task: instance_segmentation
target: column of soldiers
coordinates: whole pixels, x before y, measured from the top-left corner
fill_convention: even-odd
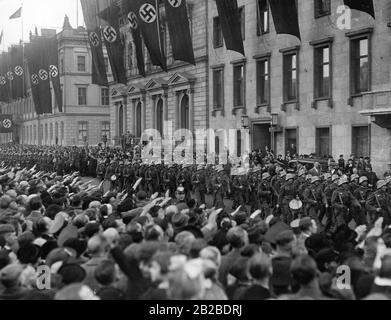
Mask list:
[[[88,150],[76,148],[68,148],[53,150],[41,148],[22,150],[12,149],[8,152],[3,150],[0,154],[0,161],[9,165],[30,168],[36,165],[38,170],[55,172],[60,176],[77,170],[82,175],[94,177],[106,182],[108,189],[119,192],[128,189],[141,178],[140,189],[150,195],[169,192],[174,197],[179,188],[184,190],[186,200],[194,199],[198,205],[208,203],[215,208],[224,207],[232,203],[234,209],[241,207],[241,210],[251,212],[260,209],[264,218],[272,214],[281,217],[287,224],[303,216],[310,216],[326,229],[333,229],[342,224],[349,224],[353,222],[357,225],[372,224],[380,217],[384,217],[384,224],[391,224],[391,175],[386,177],[372,185],[365,175],[360,176],[354,173],[349,176],[342,174],[332,167],[326,173],[322,173],[317,163],[311,171],[300,165],[292,170],[272,161],[263,167],[258,167],[243,171],[238,170],[230,165],[195,165],[142,163],[139,156],[122,152],[100,153],[96,150]]]

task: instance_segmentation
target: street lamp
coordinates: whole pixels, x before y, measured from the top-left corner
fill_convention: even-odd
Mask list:
[[[247,116],[242,116],[242,126],[244,129],[248,129],[249,127],[249,117]]]
[[[276,153],[275,134],[275,133],[279,131],[277,130],[278,126],[279,115],[275,113],[270,116],[272,116],[271,123],[270,134],[271,132],[271,148],[272,148],[274,153]]]

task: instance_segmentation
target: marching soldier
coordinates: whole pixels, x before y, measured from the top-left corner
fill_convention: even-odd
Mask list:
[[[356,190],[360,187],[359,182],[359,178],[360,178],[358,174],[352,174],[350,178],[349,188],[353,195],[355,191]]]
[[[311,178],[311,185],[305,189],[303,196],[303,201],[305,205],[305,213],[313,219],[322,223],[323,218],[325,210],[328,208],[328,204],[326,196],[321,187],[321,182],[320,177],[316,176]]]
[[[205,204],[205,197],[206,187],[204,170],[202,165],[198,165],[197,170],[192,176],[191,181],[193,188],[194,197],[197,202],[198,205]]]
[[[103,159],[101,159],[98,161],[97,172],[96,170],[97,178],[98,178],[100,182],[105,178],[106,167],[105,162]]]
[[[286,175],[286,183],[281,187],[279,195],[278,204],[278,208],[281,208],[281,212],[285,223],[290,224],[293,219],[293,218],[290,211],[289,204],[292,200],[296,198],[298,194],[294,184],[295,174],[290,173]]]
[[[228,195],[230,193],[230,189],[229,182],[227,184],[227,180],[224,175],[225,175],[224,170],[221,166],[220,166],[216,168],[217,173],[212,183],[212,185],[214,193],[214,198],[213,207],[218,208],[225,208],[224,199],[228,191]]]
[[[251,205],[251,211],[253,212],[261,208],[260,201],[260,199],[258,195],[259,189],[259,181],[262,179],[258,176],[261,172],[261,168],[254,168],[250,174],[249,172],[248,178],[249,198],[249,202]]]
[[[377,183],[377,191],[376,191],[370,195],[366,204],[366,208],[370,215],[372,224],[375,221],[380,217],[383,217],[385,225],[389,225],[391,222],[391,201],[390,196],[387,192],[387,182],[384,180],[379,180]]]
[[[357,217],[353,217],[354,207],[362,208],[358,200],[352,194],[349,189],[347,177],[342,177],[338,183],[338,187],[333,193],[332,197],[331,202],[333,209],[333,217],[332,217],[335,228],[343,224],[349,224],[353,218],[357,219]],[[356,221],[357,224],[360,221]]]
[[[271,213],[271,208],[273,208],[276,202],[275,199],[275,195],[270,181],[271,179],[271,175],[267,172],[262,175],[262,180],[259,184],[258,187],[258,194],[262,212],[262,218],[264,219],[269,216],[272,212]]]
[[[360,218],[360,225],[362,224],[366,224],[370,221],[366,216],[366,204],[371,193],[371,191],[368,186],[368,178],[365,176],[363,176],[359,178],[359,184],[360,186],[355,190],[353,194],[358,201],[360,202],[361,208],[360,212],[357,212],[357,216],[358,214]]]

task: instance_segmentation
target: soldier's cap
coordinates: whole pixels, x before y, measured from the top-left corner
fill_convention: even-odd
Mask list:
[[[204,166],[202,165],[198,165],[197,167],[197,171],[200,171],[204,169]]]
[[[311,184],[316,183],[314,182],[319,182],[320,180],[320,178],[316,176],[315,176],[311,178]]]
[[[387,182],[384,180],[379,180],[377,183],[377,190],[378,190],[384,187],[385,186],[387,186]]]
[[[337,175],[332,175],[332,182],[333,182],[339,179],[339,176]]]
[[[11,233],[15,232],[15,229],[13,225],[9,224],[4,224],[0,225],[0,235],[3,235],[7,233]]]
[[[266,172],[266,174],[265,172],[262,176],[262,179],[265,180],[269,178],[270,178],[270,174]]]
[[[327,180],[332,177],[330,173],[325,173],[323,176],[324,179]]]
[[[391,176],[386,177],[386,180],[385,180],[387,184],[390,184],[391,182]]]
[[[360,184],[361,184],[368,181],[368,178],[365,176],[361,177],[360,176],[359,183]]]
[[[299,170],[298,175],[298,177],[300,177],[304,175],[305,175],[306,171],[305,173],[305,170],[301,170],[303,169]]]
[[[283,177],[287,175],[287,172],[284,170],[283,169],[280,173],[280,177]]]
[[[312,175],[306,175],[306,180],[311,180],[312,179]]]
[[[185,191],[184,187],[181,185],[177,188],[177,192],[182,193],[186,192]]]
[[[3,268],[0,272],[0,280],[3,281],[12,282],[16,282],[19,278],[23,271],[23,269],[22,265],[18,264],[10,264]]]
[[[348,183],[348,179],[345,177],[341,177],[341,178],[338,183],[339,186],[341,186]]]
[[[351,181],[356,180],[354,179],[359,179],[359,175],[358,174],[355,174],[351,175]]]
[[[286,180],[289,180],[297,178],[296,177],[296,175],[294,174],[287,174],[286,176]]]
[[[290,226],[292,229],[296,229],[299,228],[300,224],[300,219],[295,219],[297,220],[292,221],[290,225]]]

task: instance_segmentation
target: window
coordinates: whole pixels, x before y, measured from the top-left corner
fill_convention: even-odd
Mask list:
[[[266,0],[257,0],[258,5],[258,9],[257,16],[258,14],[257,27],[257,35],[261,35],[269,32],[269,12],[268,1]]]
[[[220,140],[219,136],[215,136],[215,154],[216,156],[220,154]]]
[[[244,41],[245,39],[245,33],[246,35],[245,28],[246,23],[245,12],[245,7],[243,6],[239,8],[240,23],[241,27],[242,40]]]
[[[234,107],[244,107],[245,91],[245,73],[244,64],[239,64],[241,65],[234,65],[233,70],[233,81]]]
[[[284,102],[289,102],[296,101],[298,97],[298,85],[297,62],[297,53],[285,53],[283,56],[283,75],[284,81],[283,85],[284,95]]]
[[[330,98],[331,96],[332,81],[331,76],[331,72],[330,45],[320,47],[316,47],[314,54],[314,72],[315,98]]]
[[[356,155],[358,157],[369,157],[370,155],[370,133],[369,126],[358,126],[352,128],[352,153]]]
[[[78,105],[87,105],[87,88],[85,87],[79,87],[78,90]]]
[[[223,46],[223,36],[222,29],[219,17],[215,17],[213,21],[213,38],[214,48],[218,48]]]
[[[48,124],[45,124],[45,140],[47,144],[48,138]]]
[[[110,103],[109,89],[107,88],[101,88],[101,104],[104,106],[108,106]]]
[[[317,18],[331,14],[331,9],[330,0],[314,0],[315,4],[315,18]]]
[[[107,57],[104,57],[105,70],[107,74],[108,72],[109,74],[109,61]]]
[[[223,79],[224,73],[223,69],[216,69],[214,70],[213,71],[213,105],[214,109],[218,109],[223,108],[224,102],[224,86]]]
[[[241,130],[237,130],[237,134],[236,136],[237,140],[236,144],[237,148],[237,157],[241,157],[242,153],[242,134]]]
[[[189,101],[189,97],[188,95],[184,95],[181,102],[181,113],[180,111],[181,119],[181,128],[189,130],[190,128],[190,118]]]
[[[316,131],[316,154],[320,157],[328,157],[331,153],[331,146],[330,129],[328,128],[317,128]]]
[[[163,100],[161,99],[159,99],[156,106],[156,130],[159,131],[160,134],[163,135]]]
[[[270,80],[269,75],[270,71],[269,64],[269,60],[267,57],[266,59],[258,60],[257,63],[257,104],[260,105],[264,105],[269,104],[270,86]]]
[[[86,57],[84,56],[77,56],[77,70],[80,72],[86,72]]]
[[[369,53],[369,37],[359,39],[355,39],[351,41],[351,74],[352,94],[357,94],[371,90],[370,89],[370,76]]]
[[[136,127],[135,133],[137,138],[140,138],[142,133],[142,107],[141,102],[138,102],[137,106],[136,107]]]
[[[107,136],[107,139],[110,140],[110,122],[102,122],[101,129],[101,134],[102,138],[103,136]]]
[[[51,143],[53,139],[53,125],[54,124],[50,123],[50,139],[49,137],[50,141]]]
[[[286,154],[287,153],[289,152],[291,155],[298,154],[297,141],[297,129],[286,129],[285,132]]]
[[[84,142],[85,140],[88,136],[88,123],[86,122],[79,122],[78,125],[78,138],[79,142]]]

